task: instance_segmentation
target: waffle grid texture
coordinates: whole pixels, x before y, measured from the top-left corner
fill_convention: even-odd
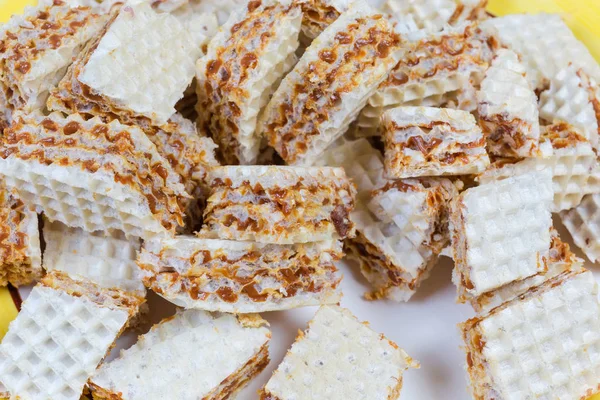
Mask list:
[[[562,211],[560,215],[563,223],[571,235],[576,246],[579,247],[589,260],[596,263],[600,258],[600,193],[590,194],[585,196],[579,205],[569,210]]]

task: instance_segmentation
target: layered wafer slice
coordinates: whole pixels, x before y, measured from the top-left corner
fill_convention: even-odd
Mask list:
[[[128,325],[128,321],[136,314],[143,299],[121,291],[103,289],[89,282],[74,280],[62,273],[51,272],[33,289],[15,320],[10,324],[8,332],[0,345],[0,381],[12,398],[31,399],[51,399],[78,400],[87,381],[113,345],[115,340]]]
[[[551,234],[551,243],[549,252],[545,260],[547,266],[547,270],[528,278],[510,283],[491,292],[488,292],[476,298],[471,299],[471,304],[477,313],[485,313],[525,293],[531,289],[541,285],[545,282],[561,274],[566,271],[583,271],[584,260],[576,256],[571,250],[569,245],[561,240],[556,230],[552,227]]]
[[[71,8],[62,1],[55,1],[47,6],[41,5],[35,8],[28,8],[23,15],[14,15],[8,23],[0,27],[0,86],[6,104],[2,105],[3,108],[30,111],[44,107],[49,91],[56,86],[65,74],[67,68],[89,40],[99,32],[106,21],[105,17],[94,13],[90,7]]]
[[[485,8],[488,0],[388,0],[383,4],[382,11],[394,18],[402,18],[409,16],[413,19],[419,29],[423,29],[433,32],[440,31],[448,25],[456,25],[466,21],[472,21],[481,19],[485,14]]]
[[[481,183],[486,183],[538,169],[546,169],[552,171],[552,176],[554,197],[551,212],[557,212],[567,210],[579,205],[585,195],[593,193],[600,193],[600,165],[597,160],[593,147],[577,129],[563,122],[559,122],[542,128],[541,147],[551,146],[551,151],[545,151],[553,155],[543,158],[531,158],[521,159],[499,158],[482,174],[476,178]]]
[[[182,311],[154,326],[147,334],[140,336],[138,342],[131,348],[122,352],[119,358],[102,365],[89,381],[94,400],[117,399],[137,400],[170,398],[183,400],[210,399],[226,399],[235,397],[236,393],[263,370],[269,362],[268,345],[271,335],[266,322],[258,316],[244,317],[226,314],[212,314],[198,310]]]
[[[590,271],[579,270],[565,272],[481,316],[476,317],[461,325],[467,353],[467,366],[474,398],[487,400],[496,399],[546,398],[583,399],[598,392],[600,381],[600,309],[597,284]]]
[[[209,44],[207,54],[197,63],[198,125],[211,135],[219,145],[224,161],[228,164],[255,164],[261,145],[261,137],[255,132],[259,113],[266,105],[277,84],[292,67],[296,60],[294,54],[299,44],[298,40],[302,19],[302,11],[299,5],[292,3],[285,4],[276,0],[267,0],[260,2],[250,2],[241,10],[234,13]]]
[[[341,280],[334,263],[343,257],[342,244],[338,240],[300,244],[283,245],[208,239],[182,236],[177,238],[160,241],[146,242],[138,261],[146,274],[144,280],[147,286],[168,300],[182,307],[234,313],[250,313],[289,309],[298,307],[339,303],[341,296],[338,286]]]
[[[302,29],[302,33],[309,41],[309,43],[317,37],[343,13],[349,8],[351,1],[349,0],[301,0],[302,12],[303,12]]]
[[[447,27],[443,31],[428,33],[418,32],[407,35],[410,41],[407,45],[408,50],[402,60],[398,63],[369,100],[359,119],[358,126],[374,135],[380,122],[379,117],[388,109],[403,105],[423,105],[440,106],[463,89],[479,85],[493,57],[492,36],[482,31],[477,24],[464,22],[455,26]],[[447,43],[453,44],[450,48]]]
[[[123,122],[131,123],[144,118],[158,126],[165,124],[176,111],[175,106],[194,77],[195,63],[203,54],[197,36],[173,15],[155,11],[147,1],[131,1],[115,12],[100,34],[95,37],[79,55],[48,101],[48,109],[70,113],[76,112],[113,118],[117,117]]]
[[[337,238],[342,239],[354,236],[354,226],[348,217],[353,208],[356,190],[342,168],[251,166],[214,167],[210,173],[209,180],[211,194],[207,202],[202,232],[206,237],[283,244],[303,243],[326,240]]]
[[[356,2],[313,41],[296,66],[284,79],[264,111],[260,123],[260,131],[288,165],[310,165],[332,143],[343,134],[381,82],[386,78],[389,72],[402,56],[402,39],[383,16],[363,2]]]
[[[385,170],[388,178],[406,178],[422,176],[456,175],[477,173],[483,171],[489,164],[489,158],[486,149],[486,142],[481,129],[477,124],[474,117],[468,112],[459,110],[424,107],[400,107],[391,109],[383,114],[381,124],[382,135],[385,143]]]
[[[572,236],[574,244],[579,247],[588,259],[593,262],[600,260],[600,193],[590,194],[585,196],[579,205],[569,210],[562,211],[560,215],[564,225]]]
[[[519,54],[527,72],[527,77],[533,88],[537,90],[544,88],[548,81],[558,74],[560,70],[572,63],[578,68],[582,68],[586,73],[597,81],[600,81],[600,67],[585,45],[577,39],[573,33],[558,14],[514,14],[496,18],[491,18],[481,23],[482,28],[497,35],[502,45],[510,48]]]
[[[579,129],[584,136],[597,149],[600,139],[599,135],[600,95],[597,83],[589,78],[582,68],[578,69],[572,64],[561,70],[551,78],[549,88],[540,94],[539,111],[540,118],[550,123],[565,122]]]
[[[9,284],[16,286],[28,285],[42,278],[41,252],[38,224],[38,216],[35,211],[26,205],[12,192],[1,185],[0,193],[0,286],[5,286]]]
[[[460,301],[491,291],[514,281],[524,279],[545,270],[543,258],[547,256],[550,245],[550,230],[552,223],[550,210],[553,196],[551,171],[545,169],[541,171],[535,170],[516,176],[487,183],[468,189],[460,194],[452,203],[450,218],[452,249],[455,266],[453,280],[458,289]]]
[[[0,172],[4,177],[7,186],[14,189],[25,203],[33,205],[51,221],[60,221],[68,226],[81,228],[90,232],[119,230],[130,236],[148,238],[173,235],[177,227],[183,225],[184,212],[189,196],[180,182],[181,178],[158,152],[155,146],[140,129],[115,122],[106,124],[95,118],[86,121],[77,114],[66,117],[56,114],[45,116],[34,114],[19,117],[5,133],[0,146]]]
[[[481,88],[477,95],[479,120],[488,141],[488,151],[495,155],[510,157],[532,157],[539,156],[539,139],[540,135],[539,116],[537,104],[537,97],[525,76],[525,69],[520,62],[517,54],[511,50],[500,49],[497,53],[481,84]]]
[[[326,306],[320,308],[305,332],[301,332],[284,359],[262,391],[261,400],[286,400],[325,397],[333,400],[352,399],[398,399],[402,388],[404,372],[410,368],[419,368],[418,363],[413,360],[401,349],[382,334],[378,334],[369,328],[368,324],[360,322],[349,310],[334,306]]]
[[[141,247],[140,239],[128,239],[120,232],[105,234],[101,232],[90,233],[78,228],[70,228],[59,222],[51,222],[45,219],[43,229],[43,236],[45,243],[43,262],[45,271],[61,271],[69,275],[88,280],[103,288],[115,288],[144,297],[145,293],[145,288],[142,282],[142,272],[136,263],[137,254]]]

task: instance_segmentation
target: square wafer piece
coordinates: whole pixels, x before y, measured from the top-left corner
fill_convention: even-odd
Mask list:
[[[376,333],[345,309],[333,306],[324,306],[319,309],[306,331],[300,334],[286,356],[262,391],[261,400],[284,400],[307,399],[322,397],[334,400],[375,399],[398,399],[402,387],[404,371],[410,368],[418,368],[418,363],[413,360],[401,349],[382,334]]]
[[[10,324],[8,332],[0,345],[0,381],[12,398],[35,400],[57,399],[66,400],[79,400],[86,383],[121,333],[128,325],[128,321],[136,314],[143,299],[115,290],[102,289],[92,283],[74,280],[61,273],[51,272],[43,278],[42,282],[35,286],[23,305],[16,319]]]
[[[578,205],[586,194],[595,193],[600,193],[600,165],[597,160],[593,147],[575,128],[563,122],[559,122],[542,128],[541,146],[551,145],[551,155],[545,158],[509,159],[498,158],[490,168],[476,178],[481,183],[486,183],[538,169],[546,169],[552,171],[554,199],[551,211],[556,212],[569,209]]]
[[[225,399],[234,398],[237,392],[262,371],[269,363],[268,345],[271,335],[266,322],[257,316],[252,318],[223,314],[212,314],[197,310],[182,311],[156,325],[146,334],[141,336],[134,346],[122,352],[119,358],[102,365],[90,380],[90,386],[95,400],[122,399],[132,400],[165,399],[191,400],[204,399]]]
[[[490,162],[485,148],[486,144],[484,136],[475,119],[469,112],[450,109],[422,107],[398,107],[385,112],[382,117],[381,126],[382,133],[385,144],[385,166],[387,178],[406,178],[424,176],[456,175],[477,173],[486,169]]]
[[[10,284],[16,286],[28,285],[38,280],[42,277],[41,253],[37,213],[25,204],[12,192],[0,185],[0,287]]]
[[[600,260],[600,193],[590,194],[585,196],[579,205],[569,210],[561,212],[560,216],[564,225],[572,236],[574,244],[579,247],[588,259],[594,263]]]
[[[75,112],[119,118],[122,122],[131,122],[137,118],[145,118],[159,126],[165,124],[176,111],[175,106],[194,77],[195,63],[203,53],[195,35],[172,14],[155,12],[148,2],[135,0],[125,5],[115,12],[103,30],[79,55],[48,101],[48,109],[70,113]]]
[[[578,69],[572,64],[561,70],[551,78],[549,88],[540,94],[540,118],[550,123],[565,122],[579,129],[594,148],[598,148],[600,140],[599,132],[600,102],[600,97],[597,92],[599,87],[596,82],[591,81],[583,69]]]
[[[488,400],[494,399],[557,398],[568,400],[583,399],[598,392],[600,381],[600,309],[597,284],[591,272],[579,270],[565,272],[482,316],[474,318],[461,325],[467,353],[467,364],[474,398]]]
[[[402,56],[402,40],[383,16],[363,2],[356,2],[330,25],[308,48],[294,69],[283,80],[261,117],[260,130],[280,156],[288,165],[310,165],[333,142],[344,133],[366,103],[368,99]]]
[[[181,178],[172,168],[168,161],[161,156],[154,145],[140,129],[115,122],[104,124],[97,118],[85,121],[80,115],[63,116],[54,114],[48,116],[32,115],[19,117],[5,133],[0,146],[0,172],[4,177],[7,186],[14,189],[25,203],[33,205],[51,221],[59,221],[71,227],[78,227],[90,232],[121,230],[128,236],[148,238],[173,235],[177,226],[183,226],[183,213],[189,196],[180,182]]]
[[[453,255],[455,266],[453,280],[458,289],[460,301],[483,294],[514,281],[523,279],[545,270],[543,258],[547,256],[550,244],[552,189],[551,173],[548,169],[540,171],[530,171],[524,174],[480,185],[464,191],[452,202],[450,222]]]
[[[517,54],[510,50],[500,49],[497,53],[481,84],[481,88],[477,95],[479,120],[488,141],[488,151],[492,154],[508,157],[534,157],[540,155],[539,146],[540,129],[537,102],[537,97],[525,76],[525,69],[520,62]]]
[[[277,85],[296,61],[295,52],[299,44],[298,39],[302,18],[301,6],[291,3],[285,4],[276,0],[265,0],[261,2],[249,2],[246,7],[234,13],[209,44],[207,54],[198,61],[196,71],[198,102],[197,108],[199,128],[210,134],[220,146],[220,151],[226,164],[255,164],[261,145],[261,138],[256,131],[259,112],[264,108]]]
[[[541,89],[564,68],[573,63],[578,69],[582,68],[586,73],[597,81],[600,81],[600,67],[585,45],[577,39],[573,33],[558,14],[541,14],[514,14],[496,18],[491,18],[481,24],[482,28],[491,33],[497,35],[501,45],[510,48],[519,54],[527,72],[527,77],[533,88],[537,90]]]
[[[137,254],[141,247],[140,239],[126,239],[122,233],[116,232],[106,235],[101,232],[89,233],[77,228],[70,228],[59,222],[52,222],[44,220],[43,235],[46,245],[43,260],[45,271],[59,270],[73,276],[88,280],[104,288],[111,289],[115,288],[144,297],[146,292],[145,288],[142,282],[142,272],[136,263]]]
[[[145,282],[147,286],[168,300],[182,307],[234,313],[251,313],[290,309],[299,307],[339,303],[342,297],[338,287],[341,280],[334,263],[343,257],[341,242],[334,240],[313,243],[282,245],[207,239],[181,236],[177,238],[160,241],[146,242],[138,261],[146,273]]]
[[[204,225],[202,232],[206,237],[282,244],[305,243],[338,238],[342,239],[354,236],[354,226],[349,219],[349,215],[353,208],[356,189],[341,168],[316,168],[261,166],[249,166],[239,167],[232,166],[212,168],[209,179],[211,191],[204,217]]]
[[[0,28],[0,89],[6,102],[3,106],[10,110],[32,111],[44,107],[49,91],[56,86],[66,73],[66,69],[88,41],[99,32],[107,18],[94,13],[90,7],[71,8],[62,1],[54,1],[50,6],[41,5],[35,8],[27,8],[24,14],[13,16],[10,21]]]

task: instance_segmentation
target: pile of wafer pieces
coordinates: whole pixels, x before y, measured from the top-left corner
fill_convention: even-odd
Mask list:
[[[382,400],[399,398],[405,369],[419,367],[403,350],[341,307],[341,273],[335,265],[347,254],[372,287],[364,297],[370,300],[408,302],[443,254],[453,257],[458,302],[469,302],[477,315],[461,325],[473,399],[580,399],[600,391],[600,310],[596,280],[553,228],[552,214],[566,226],[576,244],[592,263],[600,260],[600,168],[597,155],[600,144],[600,67],[558,15],[511,15],[494,19],[485,12],[486,0],[390,0],[379,9],[365,1],[327,0],[71,0],[45,0],[0,27],[0,177],[0,285],[35,285],[0,345],[0,395],[21,400],[120,399],[229,399],[269,364],[270,327],[259,313],[310,306],[321,306],[258,396],[261,400],[354,399]],[[104,359],[120,335],[143,321],[148,289],[179,307],[176,315],[157,324],[111,362]]]

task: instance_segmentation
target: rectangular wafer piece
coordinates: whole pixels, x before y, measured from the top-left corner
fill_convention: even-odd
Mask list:
[[[424,107],[399,107],[391,109],[383,114],[381,122],[382,135],[385,143],[385,170],[388,178],[406,178],[424,176],[457,175],[482,172],[490,164],[484,136],[471,113],[465,111],[449,109]]]
[[[198,38],[172,14],[155,12],[147,1],[132,1],[115,12],[103,30],[79,55],[48,101],[48,109],[70,113],[75,112],[114,118],[118,117],[122,122],[130,123],[139,118],[147,119],[157,126],[165,124],[176,111],[175,106],[194,77],[195,64],[202,54]]]
[[[121,291],[102,289],[92,283],[74,280],[61,273],[51,272],[34,288],[28,298],[23,303],[22,308],[16,319],[10,324],[8,332],[0,345],[0,381],[12,398],[39,400],[53,399],[78,400],[88,379],[113,345],[115,340],[128,325],[128,321],[136,314],[144,300]]]
[[[204,225],[202,232],[206,237],[283,244],[304,243],[338,238],[342,239],[354,236],[354,226],[348,217],[354,206],[355,188],[341,168],[318,168],[258,166],[229,167],[216,167],[211,170],[209,179],[211,191],[204,217]]]
[[[268,345],[271,335],[266,322],[257,316],[251,318],[225,314],[212,314],[198,310],[182,311],[156,325],[146,334],[141,336],[134,346],[122,352],[119,358],[102,365],[89,381],[94,400],[123,399],[131,400],[164,399],[193,400],[200,399],[231,399],[269,364]]]
[[[300,6],[294,3],[286,4],[277,0],[264,0],[260,2],[250,2],[232,16],[209,43],[207,54],[198,61],[196,71],[198,102],[197,106],[199,127],[210,134],[219,145],[224,161],[228,164],[255,164],[261,145],[261,138],[256,131],[258,115],[267,103],[277,84],[292,67],[296,60],[294,53],[299,45],[298,37],[302,20],[302,12]]]
[[[301,332],[284,359],[262,391],[261,400],[289,400],[314,398],[315,393],[333,400],[384,399],[395,400],[399,398],[402,387],[404,371],[410,368],[419,368],[418,363],[413,360],[401,349],[382,334],[377,333],[370,329],[366,323],[362,323],[348,310],[334,306],[323,306],[318,311],[305,332]]]
[[[491,18],[481,24],[483,29],[496,35],[502,45],[510,48],[519,54],[527,72],[527,77],[533,88],[537,90],[544,88],[548,81],[558,74],[560,70],[572,63],[578,68],[582,68],[586,73],[597,81],[600,81],[600,67],[585,45],[577,39],[573,33],[558,14],[513,14],[497,18]]]
[[[451,203],[450,226],[453,258],[455,262],[453,281],[457,287],[460,301],[483,294],[514,281],[524,279],[545,270],[543,259],[548,253],[550,242],[552,191],[551,172],[547,170],[535,171],[487,183],[465,190]]]
[[[364,106],[371,95],[402,56],[402,39],[383,16],[363,2],[356,2],[330,25],[309,47],[293,70],[285,77],[266,108],[260,120],[260,131],[288,165],[310,165],[327,147],[343,134]]]
[[[142,272],[136,263],[137,254],[141,247],[139,238],[126,239],[122,233],[114,232],[106,235],[102,232],[90,233],[77,228],[70,228],[59,222],[51,222],[45,219],[43,229],[43,236],[46,245],[43,260],[45,271],[57,270],[93,282],[99,286],[108,289],[115,288],[144,297],[146,290],[142,282]]]
[[[565,272],[482,316],[476,317],[461,325],[467,353],[467,364],[474,398],[486,400],[536,398],[543,399],[558,398],[568,400],[584,399],[598,392],[600,381],[600,309],[597,284],[591,272],[579,270]]]
[[[477,95],[479,120],[488,141],[488,150],[491,154],[508,157],[533,157],[540,156],[539,145],[540,130],[537,97],[525,76],[525,69],[519,60],[519,56],[511,50],[500,49],[495,56],[481,84],[481,88]]]
[[[339,303],[342,297],[338,287],[341,280],[334,263],[342,258],[343,254],[341,241],[333,240],[312,243],[283,245],[208,239],[184,236],[174,239],[146,242],[138,260],[146,275],[144,279],[146,285],[166,299],[182,307],[233,313],[251,313],[290,309],[299,307]]]
[[[574,244],[579,247],[588,259],[594,263],[600,260],[600,193],[586,195],[579,205],[569,210],[563,211],[560,214],[563,224],[572,236]]]
[[[38,280],[42,277],[41,253],[37,213],[23,202],[11,191],[6,189],[2,183],[0,190],[0,287],[10,284],[17,287],[30,284]]]
[[[27,111],[43,108],[50,90],[55,87],[65,74],[67,68],[85,45],[102,27],[106,21],[105,17],[94,13],[90,7],[71,8],[62,1],[54,1],[51,5],[26,8],[25,14],[13,16],[9,22],[0,27],[0,87],[6,104],[1,105],[12,111],[16,109]]]
[[[549,88],[540,94],[539,109],[540,118],[550,123],[565,122],[579,129],[585,138],[597,149],[600,141],[599,131],[600,105],[600,96],[597,83],[589,78],[582,68],[577,68],[572,64],[560,71],[550,79]]]
[[[92,232],[120,230],[128,236],[147,238],[174,235],[177,226],[183,226],[183,216],[189,196],[180,182],[181,178],[172,168],[168,161],[161,156],[154,145],[140,129],[115,122],[106,125],[97,118],[85,121],[80,115],[64,116],[53,114],[48,116],[32,115],[19,117],[5,133],[0,146],[0,172],[4,177],[7,186],[14,189],[25,203],[33,205],[49,219]]]
[[[563,122],[559,122],[542,128],[541,147],[550,146],[552,155],[542,158],[511,159],[507,158],[499,158],[483,173],[476,178],[481,183],[486,183],[538,169],[546,169],[552,171],[552,176],[554,197],[551,212],[557,212],[570,209],[578,205],[586,194],[600,193],[600,166],[593,148],[589,142],[581,135],[579,130]]]

